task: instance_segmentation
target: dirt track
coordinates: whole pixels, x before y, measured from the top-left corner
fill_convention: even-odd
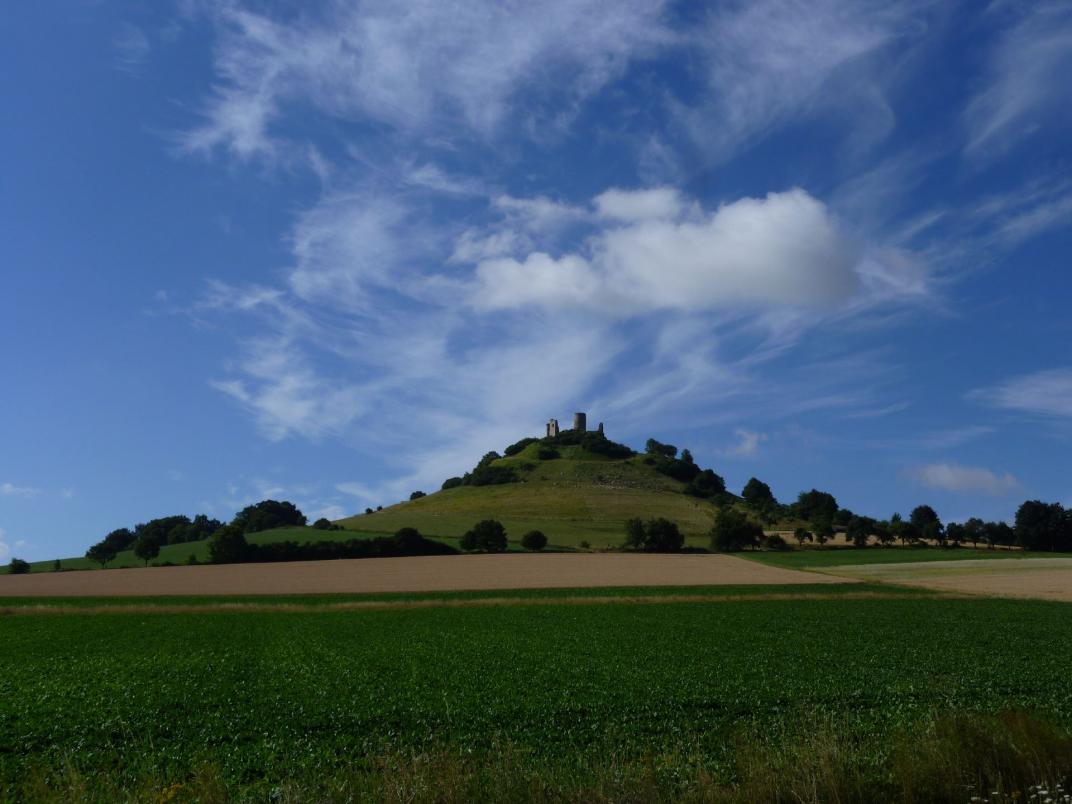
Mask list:
[[[555,554],[551,553],[344,560],[309,562],[126,569],[0,576],[0,597],[31,596],[81,597],[114,596],[261,595],[340,593],[367,593],[605,587],[852,583],[849,579],[766,566],[740,558],[722,555]]]
[[[943,591],[1006,597],[1034,598],[1072,602],[1072,558],[1031,558],[1023,559],[961,560],[957,561],[901,564],[844,566],[825,571],[862,580],[902,584]]]

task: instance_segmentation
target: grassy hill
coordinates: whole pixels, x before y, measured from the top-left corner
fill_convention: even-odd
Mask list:
[[[623,459],[612,459],[577,446],[558,446],[559,458],[541,461],[537,456],[540,444],[531,444],[516,455],[496,460],[490,465],[515,468],[520,482],[499,485],[463,486],[441,491],[413,501],[403,502],[377,512],[339,520],[349,531],[392,532],[403,526],[416,527],[425,535],[457,539],[479,519],[492,518],[502,521],[513,541],[532,528],[544,531],[552,547],[575,547],[586,541],[594,548],[620,545],[624,537],[624,522],[632,517],[664,517],[678,523],[690,546],[708,546],[707,534],[714,522],[715,508],[710,502],[682,493],[685,484],[657,472],[639,455]]]

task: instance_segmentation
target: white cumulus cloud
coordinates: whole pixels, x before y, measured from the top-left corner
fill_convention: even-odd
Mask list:
[[[795,189],[758,198],[741,198],[700,217],[682,213],[685,208],[671,193],[613,191],[596,198],[597,210],[625,222],[603,228],[593,239],[590,255],[568,254],[558,258],[536,252],[521,260],[510,257],[479,263],[471,299],[476,308],[489,310],[538,305],[572,304],[625,313],[665,309],[715,309],[738,305],[824,305],[846,300],[858,287],[860,250],[855,242],[842,231],[824,204],[803,190]]]

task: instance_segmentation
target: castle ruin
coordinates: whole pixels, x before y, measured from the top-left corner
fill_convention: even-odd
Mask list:
[[[575,412],[573,420],[573,430],[583,432],[587,432],[587,417],[585,412]],[[561,432],[558,420],[553,418],[546,423],[546,437],[553,438],[558,436]],[[598,425],[596,432],[603,436],[605,427],[601,421]]]

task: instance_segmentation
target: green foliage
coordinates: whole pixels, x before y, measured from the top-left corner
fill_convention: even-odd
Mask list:
[[[803,546],[804,542],[812,540],[812,535],[805,527],[797,527],[794,532],[794,537],[800,546]]]
[[[768,484],[765,483],[754,477],[751,477],[742,490],[742,497],[749,506],[756,510],[761,510],[777,502]]]
[[[248,549],[247,541],[243,529],[236,525],[227,525],[217,530],[209,541],[209,555],[212,563],[220,564],[241,562],[245,560]]]
[[[22,574],[26,574],[31,571],[31,567],[29,563],[16,557],[12,557],[8,566],[7,573],[13,575]]]
[[[653,438],[649,438],[646,443],[645,448],[645,452],[650,455],[668,458],[672,459],[676,457],[678,450],[676,446],[662,443]]]
[[[112,544],[106,539],[93,545],[86,552],[85,557],[90,560],[100,564],[102,568],[115,558],[118,552]]]
[[[1024,502],[1016,512],[1014,531],[1017,543],[1026,549],[1046,551],[1072,551],[1072,512],[1067,511],[1058,503],[1047,504],[1037,500]]]
[[[318,530],[330,531],[337,530],[342,530],[341,526],[334,525],[329,519],[323,517],[316,520],[311,527]]]
[[[426,496],[425,492],[418,490],[410,493],[409,500],[412,501],[419,499]]]
[[[252,533],[287,526],[305,526],[307,519],[293,503],[286,501],[264,500],[241,510],[234,518],[231,524],[239,529],[244,533]]]
[[[462,536],[461,543],[462,549],[468,551],[495,552],[505,552],[507,548],[507,535],[504,526],[497,520],[488,519],[480,521]]]
[[[525,533],[521,539],[521,545],[526,550],[535,552],[543,550],[547,545],[548,540],[544,533],[538,530],[533,530]]]
[[[720,497],[725,494],[726,488],[723,478],[710,469],[703,469],[687,483],[683,493],[702,498],[711,499]]]
[[[412,527],[403,527],[394,534],[394,539],[400,549],[406,552],[415,552],[420,549],[424,541],[423,538],[417,529]]]
[[[743,513],[733,508],[725,508],[720,512],[711,532],[711,548],[717,552],[734,552],[742,550],[747,547],[754,547],[758,545],[763,537],[763,530],[761,526],[751,520]]]
[[[813,489],[809,491],[800,493],[792,511],[793,515],[808,522],[823,522],[832,524],[838,511],[838,503],[832,494]]]
[[[679,552],[683,547],[684,539],[677,524],[664,518],[654,518],[645,522],[639,519],[631,519],[627,521],[625,529],[625,541],[624,546],[629,549],[647,552]]]
[[[542,461],[545,460],[551,460],[561,458],[560,452],[555,447],[547,445],[541,445],[537,452],[537,458]]]
[[[447,490],[464,485],[464,479],[461,477],[451,477],[444,481],[441,487],[442,490]],[[371,509],[367,509],[366,513],[371,513]]]
[[[148,535],[143,535],[138,538],[133,547],[134,554],[147,566],[149,561],[157,557],[160,552],[160,543]]]
[[[508,457],[513,456],[521,452],[529,445],[533,443],[537,443],[540,439],[532,437],[526,437],[510,445],[504,449],[504,455]]]

